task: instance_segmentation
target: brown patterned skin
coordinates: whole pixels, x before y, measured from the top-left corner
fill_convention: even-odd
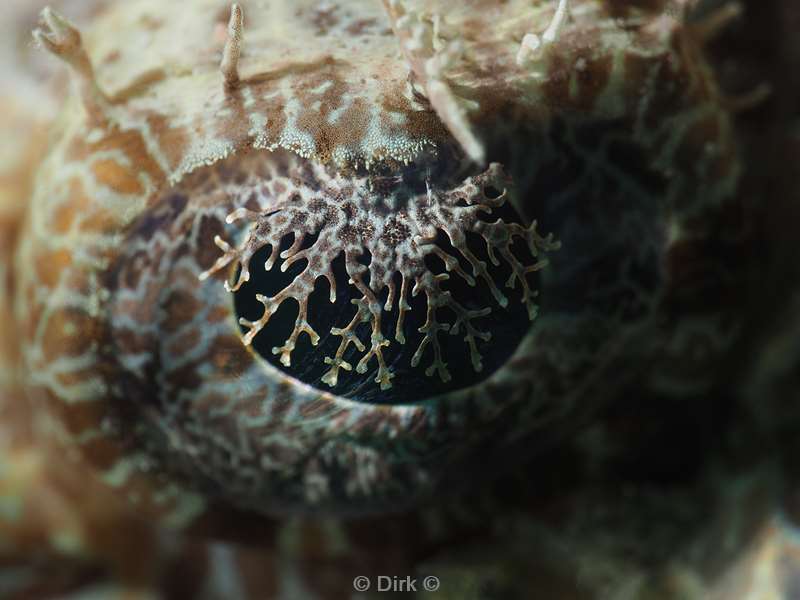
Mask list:
[[[173,591],[178,595],[288,597],[349,597],[353,575],[454,568],[449,594],[470,556],[437,559],[438,545],[461,538],[503,540],[503,528],[521,528],[512,542],[500,544],[495,567],[477,575],[468,592],[480,598],[483,581],[524,591],[525,522],[549,524],[542,557],[579,531],[598,532],[596,545],[582,536],[575,564],[602,560],[604,525],[562,525],[545,510],[526,508],[490,525],[477,499],[464,517],[451,517],[450,490],[488,479],[499,464],[516,464],[535,481],[522,498],[546,499],[553,491],[535,480],[545,467],[526,457],[571,434],[626,390],[664,400],[702,394],[719,383],[719,363],[731,344],[741,307],[734,296],[743,274],[719,257],[718,238],[741,235],[730,222],[742,169],[730,117],[695,30],[684,24],[682,3],[575,2],[555,42],[520,64],[517,50],[526,33],[545,31],[554,7],[523,2],[388,2],[297,3],[245,6],[245,35],[236,79],[218,74],[229,11],[199,0],[194,8],[143,1],[115,5],[95,16],[79,41],[46,22],[44,30],[74,69],[78,85],[51,130],[14,248],[13,319],[22,350],[21,368],[5,367],[8,421],[31,421],[17,398],[25,395],[37,416],[37,450],[22,443],[3,486],[17,499],[7,536],[16,548],[44,549],[111,568],[110,586],[167,593],[184,568],[204,575],[198,589]],[[383,404],[336,396],[324,387],[301,382],[248,349],[236,325],[233,300],[221,283],[231,272],[203,278],[221,254],[213,238],[241,238],[246,231],[228,214],[251,215],[259,228],[273,222],[265,215],[309,186],[307,169],[369,181],[443,161],[452,147],[471,159],[502,162],[513,183],[513,205],[525,228],[540,218],[563,244],[539,280],[541,312],[510,359],[475,385],[409,403]],[[670,565],[649,592],[700,597],[716,584],[701,567],[687,572]],[[254,513],[370,514],[405,510],[427,506],[405,516],[370,522],[266,520]],[[212,526],[230,537],[258,525],[256,548],[213,543],[163,532]],[[649,590],[638,571],[645,558],[628,570],[616,563],[599,596]],[[541,567],[554,598],[587,591],[546,559]],[[793,554],[780,522],[765,530],[757,553]],[[426,197],[444,196],[472,180],[428,178]],[[424,530],[384,558],[371,551],[411,527]],[[120,531],[129,531],[133,548],[157,548],[146,561],[114,541]],[[728,500],[717,489],[724,515],[738,515],[749,502]],[[494,514],[505,480],[480,493]],[[555,454],[558,463],[583,452],[580,438]],[[578,496],[570,514],[580,515],[592,495]],[[84,482],[96,504],[87,504],[74,481]],[[96,578],[77,569],[67,586]],[[382,227],[386,223],[365,204],[358,208]],[[260,182],[270,189],[254,201],[249,193]],[[604,579],[592,564],[584,577],[595,583]],[[392,382],[380,365],[375,388]],[[603,490],[596,504],[616,509]],[[7,228],[17,232],[18,204]],[[384,347],[373,331],[371,352]]]
[[[498,7],[492,31],[470,28],[469,13],[452,12],[435,29],[411,3],[393,24],[407,53],[434,51],[462,31],[463,54],[446,67],[450,90],[472,90],[453,102],[471,106],[476,133],[500,120],[525,132],[523,139],[506,134],[503,145],[542,144],[541,163],[518,165],[526,155],[515,149],[507,158],[512,179],[548,173],[554,146],[581,135],[604,137],[574,146],[583,174],[565,194],[586,202],[585,187],[603,177],[605,211],[585,233],[566,220],[563,235],[591,235],[615,221],[616,231],[603,240],[667,265],[620,265],[618,269],[655,269],[656,284],[613,281],[632,290],[605,292],[624,306],[600,307],[606,314],[548,314],[523,342],[512,360],[482,384],[416,404],[386,407],[347,401],[295,384],[247,352],[229,325],[230,299],[191,276],[203,274],[190,263],[175,273],[170,265],[214,256],[208,248],[223,214],[209,213],[202,223],[203,205],[229,212],[222,199],[249,197],[235,174],[252,170],[238,158],[246,150],[278,156],[280,148],[343,171],[398,167],[407,160],[420,169],[443,156],[447,131],[406,82],[406,61],[397,58],[394,36],[374,25],[342,39],[323,29],[308,58],[281,40],[293,62],[274,64],[274,36],[267,36],[258,10],[251,10],[248,43],[237,88],[220,88],[215,56],[208,47],[189,78],[170,77],[166,67],[141,72],[149,57],[137,55],[137,72],[125,72],[132,44],[120,44],[113,68],[89,57],[76,34],[52,15],[43,38],[75,68],[80,86],[41,169],[19,252],[18,322],[27,324],[26,357],[30,394],[46,402],[62,437],[88,457],[110,483],[185,520],[202,508],[204,500],[170,484],[153,492],[151,469],[189,471],[188,480],[240,499],[243,506],[282,511],[326,507],[346,512],[400,508],[433,494],[445,472],[463,471],[471,459],[468,447],[458,453],[459,462],[426,459],[456,445],[466,430],[493,439],[517,440],[545,429],[554,433],[599,402],[573,397],[641,339],[655,335],[650,314],[673,287],[672,254],[706,234],[690,219],[717,206],[735,186],[737,174],[728,124],[708,72],[692,57],[694,43],[670,16],[655,16],[632,33],[621,28],[595,5],[572,7],[577,19],[533,64],[517,65],[514,40],[524,32],[516,5]],[[199,44],[169,27],[213,32],[215,15],[210,10],[146,20],[147,3],[112,10],[105,18],[127,22],[123,30]],[[389,387],[391,373],[382,363],[378,275],[373,268],[371,290],[361,283],[373,322],[372,343],[381,387]],[[638,151],[651,152],[642,181],[614,181],[614,154]],[[536,218],[540,181],[520,181],[516,206],[528,219]],[[281,31],[315,27],[313,5],[288,10]],[[169,347],[196,349],[196,356],[172,376]],[[224,164],[233,185],[207,183],[203,173]],[[150,265],[171,275],[139,286]],[[198,343],[191,333],[220,322],[213,337]],[[277,207],[296,192],[291,189],[265,196]],[[186,210],[192,224],[160,233]],[[208,421],[219,402],[237,402],[233,408]],[[343,470],[343,490],[334,489],[328,474]],[[585,366],[596,354],[608,361],[594,372]],[[428,198],[443,184],[435,177],[425,182]],[[382,438],[395,440],[390,452],[375,451]],[[651,194],[642,212],[626,207]],[[652,231],[636,249],[631,240],[645,230]],[[442,293],[427,286],[428,306]],[[696,334],[679,327],[677,335],[705,335],[703,322]],[[440,378],[448,377],[434,345]],[[124,74],[129,78],[115,85],[104,80]],[[476,279],[485,264],[471,261]],[[180,56],[196,56],[189,46],[181,47]],[[359,63],[365,43],[371,61]],[[492,152],[494,133],[482,135]],[[616,324],[636,312],[631,326]],[[199,419],[176,431],[175,422]],[[158,398],[152,410],[143,398]],[[431,235],[421,230],[411,242]],[[457,249],[466,249],[448,232]]]

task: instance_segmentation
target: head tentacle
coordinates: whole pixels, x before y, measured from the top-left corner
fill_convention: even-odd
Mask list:
[[[220,71],[223,75],[225,88],[230,90],[236,88],[239,84],[240,79],[238,66],[241,54],[241,49],[243,33],[243,11],[239,4],[234,3],[231,7],[231,12],[227,30],[227,35],[222,58],[220,65]]]
[[[39,25],[32,33],[34,39],[39,46],[68,64],[76,76],[80,86],[81,96],[89,119],[99,124],[103,124],[111,120],[111,104],[109,99],[99,86],[96,79],[94,69],[83,43],[81,34],[78,28],[58,12],[47,6],[41,11]]]

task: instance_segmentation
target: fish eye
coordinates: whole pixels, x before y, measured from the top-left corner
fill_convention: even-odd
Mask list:
[[[72,67],[76,90],[36,184],[20,258],[20,319],[38,324],[28,332],[26,360],[33,392],[57,417],[66,440],[125,496],[184,522],[216,505],[263,514],[368,515],[417,508],[456,488],[467,489],[575,432],[634,381],[664,390],[709,385],[730,342],[719,321],[703,313],[705,291],[721,288],[728,267],[707,253],[742,171],[730,119],[692,39],[671,16],[623,27],[602,2],[569,16],[562,1],[536,12],[537,34],[504,2],[497,5],[497,27],[480,28],[459,12],[451,19],[404,12],[402,1],[362,8],[372,16],[346,37],[333,42],[335,23],[309,23],[301,11],[283,15],[297,29],[313,27],[316,51],[300,39],[272,39],[273,24],[263,6],[253,6],[254,31],[248,48],[241,6],[231,9],[226,35],[217,17],[185,16],[220,39],[215,47],[175,56],[154,51],[141,59],[163,65],[146,72],[127,47],[106,53],[107,63],[96,64],[93,47],[65,19],[45,10],[37,41]],[[124,18],[159,41],[186,34],[173,23],[143,20],[138,3]],[[115,62],[132,69],[134,77],[114,79]]]
[[[320,181],[302,181],[290,174],[269,183],[284,190],[280,197],[261,200],[272,208],[246,212],[241,248],[233,259],[237,264],[230,284],[245,344],[284,373],[337,396],[380,403],[408,403],[464,388],[490,376],[513,354],[537,314],[535,278],[558,243],[539,234],[522,220],[507,200],[506,182],[495,164],[493,173],[479,175],[449,189],[446,179],[432,179],[427,167],[424,182],[412,171],[354,179],[320,172]],[[435,157],[434,166],[441,167],[442,157]]]
[[[379,169],[379,175],[331,169],[285,152],[253,152],[200,169],[166,192],[130,229],[111,274],[111,347],[123,378],[115,389],[128,420],[139,423],[135,444],[206,494],[244,508],[267,512],[319,508],[339,513],[381,511],[423,501],[443,485],[437,465],[408,461],[409,452],[421,457],[487,419],[490,432],[538,427],[573,418],[577,406],[556,401],[572,394],[564,382],[579,382],[596,353],[615,344],[635,344],[663,288],[667,214],[662,203],[642,201],[650,194],[656,196],[664,183],[636,160],[637,148],[617,141],[608,152],[620,163],[594,166],[578,157],[566,162],[558,146],[564,129],[553,127],[552,150],[528,158],[542,161],[540,178],[526,179],[522,170],[511,176],[498,162],[477,169],[456,149],[444,148],[409,168]],[[624,167],[630,192],[608,200],[604,171]],[[506,142],[488,150],[511,165],[525,141]],[[354,453],[373,464],[373,480],[354,484],[361,471],[349,462]],[[576,134],[599,139],[614,137],[613,123]],[[582,176],[595,178],[597,196],[568,184]],[[375,437],[391,440],[392,451],[372,448]],[[590,413],[603,401],[582,398],[580,408]],[[307,469],[292,466],[309,459],[309,445],[320,446]],[[558,236],[540,231],[536,211]],[[600,211],[587,198],[605,199]],[[623,348],[615,358],[622,361],[630,350]],[[504,414],[519,415],[513,424]]]
[[[395,435],[399,445],[420,443],[414,436],[403,441],[405,429],[435,436],[444,403],[487,403],[497,392],[496,376],[513,380],[521,375],[508,367],[512,356],[524,361],[538,311],[536,283],[549,255],[561,246],[551,235],[540,235],[536,221],[526,221],[512,204],[512,181],[497,163],[471,174],[455,173],[428,179],[442,163],[373,178],[321,168],[287,153],[253,153],[198,170],[168,192],[128,230],[122,252],[110,270],[110,348],[121,375],[111,393],[119,397],[119,416],[139,424],[136,444],[195,482],[204,480],[209,492],[241,506],[264,511],[318,505],[337,511],[379,510],[429,494],[437,487],[429,475],[359,443],[339,439]],[[406,483],[379,472],[380,480],[360,488],[336,488],[329,471],[355,449],[389,470],[397,469]],[[306,436],[313,436],[344,454],[323,452],[314,462],[323,490],[309,489],[295,477],[308,478],[285,461],[306,460]],[[386,485],[397,490],[391,494],[374,489]]]

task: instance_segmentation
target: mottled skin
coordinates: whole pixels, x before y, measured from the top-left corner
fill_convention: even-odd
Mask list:
[[[285,18],[251,12],[248,54],[243,55],[238,88],[220,88],[216,54],[206,48],[206,61],[199,60],[183,30],[214,30],[211,7],[146,23],[141,35],[181,39],[181,55],[194,61],[191,77],[170,77],[167,66],[142,70],[148,63],[132,42],[119,47],[120,56],[88,82],[91,66],[73,34],[65,35],[68,62],[76,64],[81,92],[42,166],[18,254],[19,273],[17,322],[27,323],[25,355],[31,394],[49,404],[65,437],[99,466],[106,479],[174,512],[201,510],[203,501],[173,486],[150,492],[152,452],[137,441],[122,448],[119,429],[136,431],[143,419],[118,419],[114,412],[150,411],[143,398],[160,397],[145,436],[170,449],[161,459],[211,467],[190,479],[212,478],[208,484],[229,488],[232,473],[241,473],[253,490],[239,504],[302,508],[312,479],[329,490],[326,474],[344,468],[347,492],[325,491],[320,502],[354,513],[371,504],[401,506],[436,489],[444,471],[469,463],[469,447],[458,453],[459,462],[428,460],[471,431],[495,439],[519,439],[594,409],[597,402],[578,399],[585,387],[655,329],[649,316],[621,329],[614,326],[620,315],[543,319],[508,364],[480,386],[415,405],[384,407],[346,401],[294,384],[246,351],[225,318],[227,295],[195,280],[206,270],[216,223],[233,208],[220,203],[237,189],[235,172],[248,170],[234,157],[245,150],[277,152],[280,148],[345,170],[413,161],[424,165],[448,137],[438,118],[408,85],[408,70],[388,29],[374,32],[381,8],[355,10],[365,26],[343,38],[317,22],[319,8],[285,8]],[[715,207],[734,186],[737,173],[725,113],[719,110],[714,84],[701,64],[681,58],[694,52],[691,39],[667,16],[652,18],[633,35],[604,17],[600,6],[572,7],[582,20],[563,31],[558,53],[551,46],[534,65],[517,65],[514,39],[546,14],[503,4],[490,31],[470,27],[468,12],[451,11],[436,33],[443,39],[417,49],[412,39],[433,25],[394,23],[407,53],[426,53],[463,30],[464,52],[447,70],[450,89],[463,92],[478,132],[499,120],[532,130],[524,144],[547,143],[556,115],[566,115],[569,137],[587,120],[612,124],[599,143],[575,146],[575,153],[586,152],[587,174],[572,185],[582,196],[604,173],[615,136],[633,129],[633,146],[654,155],[645,168],[670,179],[664,197],[651,200],[658,220],[652,250],[641,244],[638,250],[666,263],[663,277],[670,285],[672,251],[703,235],[708,222],[692,223],[703,206]],[[166,310],[177,329],[184,322],[212,336],[204,343],[174,341],[178,348],[192,347],[198,358],[173,377],[160,311]],[[285,36],[299,28],[313,28],[320,42],[307,49],[276,51],[268,28],[278,21]],[[255,406],[219,413],[221,437],[201,435],[220,392],[230,402],[256,401]],[[135,33],[147,3],[108,13],[117,28]],[[234,186],[203,185],[203,172],[224,159]],[[603,202],[630,202],[639,182],[619,181]],[[622,239],[650,225],[609,213]],[[699,335],[718,345],[717,334],[703,321],[695,328],[679,328],[675,335]],[[640,291],[645,316],[670,288]],[[115,85],[103,73],[123,74],[131,52],[139,68]],[[375,452],[375,436],[391,436],[398,452]],[[186,411],[199,421],[180,434],[172,425]],[[518,209],[535,217],[535,196],[523,195]],[[137,273],[149,274],[146,264],[156,265],[158,278],[143,285]],[[543,163],[533,173],[546,171],[551,150],[542,148]],[[278,206],[293,190],[266,196]],[[234,466],[256,460],[252,476]],[[225,212],[200,218],[206,204]],[[590,328],[597,338],[577,352]],[[382,366],[376,377],[386,386],[390,375]],[[162,255],[160,234],[175,248]],[[157,346],[145,339],[149,328],[155,330]],[[371,354],[382,346],[377,328]],[[158,230],[179,219],[169,235]],[[186,23],[205,14],[206,25]],[[375,481],[356,483],[367,471]],[[345,14],[329,25],[344,27]],[[374,466],[349,472],[358,462]],[[282,457],[264,458],[267,447]],[[188,67],[167,63],[178,74]],[[186,210],[193,226],[182,224]],[[409,4],[409,14],[423,14]],[[518,151],[507,160],[521,161]]]
[[[742,235],[734,219],[743,168],[730,110],[704,57],[700,28],[685,25],[683,2],[572,2],[570,19],[540,54],[517,61],[524,35],[547,29],[554,6],[527,2],[363,2],[246,4],[243,44],[236,77],[219,72],[229,13],[219,2],[163,3],[139,0],[96,13],[81,39],[55,35],[55,51],[72,64],[76,85],[51,129],[33,184],[24,168],[3,189],[3,279],[3,348],[0,385],[7,457],[0,459],[0,540],[22,590],[39,554],[64,571],[63,579],[32,577],[32,595],[100,586],[146,597],[350,597],[354,574],[439,574],[450,597],[568,597],[768,597],[793,585],[784,572],[798,552],[787,523],[770,514],[780,479],[770,468],[743,474],[723,463],[702,469],[709,483],[678,492],[636,487],[630,507],[597,482],[614,470],[618,446],[643,444],[625,425],[633,390],[645,401],[681,402],[716,389],[741,322],[736,292],[748,275],[713,250],[718,242],[735,248]],[[541,217],[564,245],[541,275],[541,312],[508,362],[475,385],[408,404],[383,405],[338,397],[323,387],[303,384],[248,349],[237,327],[231,296],[222,284],[234,271],[205,276],[223,254],[213,239],[247,240],[240,216],[268,228],[268,212],[309,185],[308,169],[357,182],[443,161],[451,150],[475,161],[473,177],[501,161],[513,184],[513,205],[526,227]],[[665,514],[680,524],[643,548],[638,524]],[[580,474],[581,485],[557,495],[548,462]],[[472,180],[430,178],[425,198],[446,197]],[[598,268],[610,271],[576,293],[597,296],[568,303],[573,278],[588,278]],[[678,508],[695,503],[719,507],[710,525]],[[402,512],[402,516],[340,522],[333,516]],[[617,260],[619,247],[627,254],[623,265],[601,266],[601,257]],[[518,467],[515,475],[493,480],[499,465]],[[389,386],[392,377],[377,367],[375,387]],[[363,203],[358,211],[381,226],[386,223]],[[634,275],[642,264],[654,269],[654,281]],[[43,143],[35,134],[26,143],[34,156]],[[605,515],[586,523],[590,505]],[[385,341],[372,334],[372,355]]]

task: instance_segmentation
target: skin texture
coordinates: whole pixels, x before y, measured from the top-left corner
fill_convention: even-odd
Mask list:
[[[790,328],[762,316],[745,290],[762,284],[791,299],[782,261],[795,244],[772,213],[764,218],[754,198],[767,198],[753,149],[797,146],[790,136],[769,143],[756,122],[741,120],[708,36],[715,21],[679,2],[574,2],[554,41],[520,60],[520,41],[550,27],[555,5],[524,2],[370,2],[246,4],[240,49],[237,14],[215,2],[170,3],[139,1],[87,10],[81,35],[52,13],[44,16],[37,39],[71,66],[70,91],[56,117],[44,86],[31,82],[37,104],[4,95],[25,136],[2,180],[0,428],[0,548],[9,589],[25,598],[59,593],[130,597],[351,597],[354,575],[439,575],[442,597],[648,597],[791,597],[797,551],[790,511],[778,508],[791,493],[781,461],[793,428],[781,418],[793,393],[795,305],[773,301]],[[309,267],[288,288],[301,308],[315,277],[353,301],[363,353],[346,360],[334,342],[329,371],[310,382],[293,377],[293,346],[313,336],[348,339],[349,321],[317,323],[309,312],[276,348],[283,367],[256,353],[237,321],[232,295],[253,251],[290,233],[297,237],[274,261],[307,258]],[[486,284],[491,310],[504,311],[500,261],[468,259],[465,232],[478,232],[516,276],[525,334],[496,368],[465,387],[448,388],[447,356],[436,349],[460,325],[466,367],[480,374],[481,356],[506,339],[478,327],[486,306],[452,311],[469,297],[435,279],[441,273]],[[439,230],[449,238],[456,262],[435,271],[424,264],[425,242]],[[399,378],[414,376],[433,391],[416,402],[380,401]],[[759,442],[778,430],[777,451],[743,457],[741,439]],[[794,109],[789,81],[778,92],[782,108],[766,123],[789,123]],[[400,323],[406,278],[426,302]],[[369,391],[338,396],[334,368]],[[509,231],[520,233],[532,258],[504,244]],[[486,223],[475,215],[506,204],[514,210]],[[394,351],[408,335],[410,351],[391,364],[380,353]],[[780,358],[740,358],[749,342]],[[754,248],[772,259],[766,275],[753,268]],[[438,302],[449,302],[454,319],[437,321]],[[329,267],[344,255],[347,278]],[[315,244],[301,248],[300,234],[318,234]],[[371,252],[369,268],[357,262],[364,247]],[[683,446],[667,458],[661,444]],[[342,198],[359,198],[351,214]]]

